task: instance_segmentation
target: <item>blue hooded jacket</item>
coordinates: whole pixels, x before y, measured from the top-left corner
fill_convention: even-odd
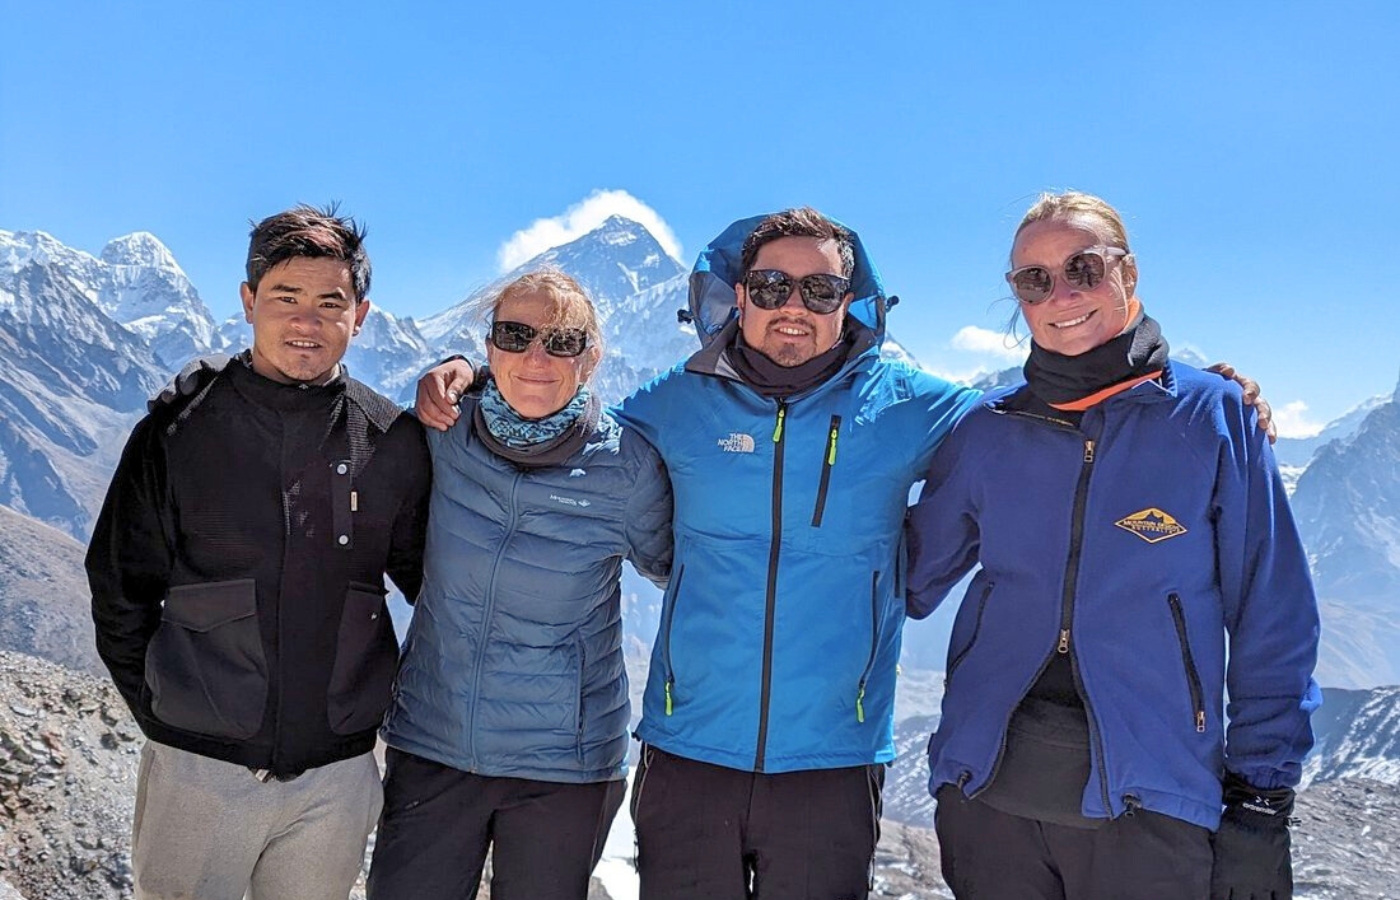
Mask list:
[[[617,416],[655,446],[665,461],[675,493],[675,563],[652,656],[638,737],[678,756],[748,771],[778,772],[890,762],[893,758],[893,699],[904,612],[901,535],[909,489],[925,470],[938,443],[979,394],[880,355],[886,300],[877,275],[857,237],[848,328],[853,347],[838,374],[807,392],[781,401],[762,396],[742,381],[727,358],[739,325],[733,316],[742,242],[761,218],[737,221],[702,253],[691,278],[690,305],[704,349],[623,401]]]
[[[960,606],[950,642],[942,720],[930,744],[931,790],[952,782],[972,796],[992,781],[1012,713],[1056,652],[1072,652],[1090,727],[1092,766],[1080,808],[1085,817],[1115,818],[1135,805],[1215,830],[1221,816],[1221,779],[1227,768],[1261,789],[1295,785],[1313,737],[1308,717],[1321,698],[1312,676],[1320,626],[1307,563],[1271,450],[1235,384],[1172,361],[1161,378],[1111,397],[1086,411],[1079,426],[1038,414],[1025,401],[1025,387],[996,394],[966,416],[936,455],[922,497],[910,514],[909,612],[914,618],[928,615],[971,567],[982,564]]]

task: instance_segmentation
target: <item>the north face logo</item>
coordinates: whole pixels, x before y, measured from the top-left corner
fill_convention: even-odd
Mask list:
[[[1132,514],[1116,522],[1115,525],[1134,534],[1148,543],[1156,543],[1186,533],[1187,529],[1178,523],[1176,519],[1160,509],[1153,507]]]
[[[722,451],[734,453],[753,453],[755,449],[755,441],[752,435],[744,433],[731,433],[728,437],[719,439],[717,443]]]

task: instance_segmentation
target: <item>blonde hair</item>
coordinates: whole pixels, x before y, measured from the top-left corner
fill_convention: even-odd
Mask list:
[[[599,318],[594,303],[580,284],[561,270],[547,268],[525,274],[508,283],[498,292],[488,298],[484,305],[483,318],[490,322],[494,321],[501,306],[510,299],[529,296],[542,296],[551,300],[552,310],[549,325],[558,328],[582,328],[587,335],[590,351],[602,356],[603,340]]]
[[[1017,236],[1030,224],[1046,220],[1066,221],[1095,232],[1107,245],[1120,247],[1131,253],[1127,232],[1121,216],[1114,207],[1098,196],[1073,190],[1058,193],[1048,192],[1041,194],[1024,215],[1013,237],[1013,247]]]

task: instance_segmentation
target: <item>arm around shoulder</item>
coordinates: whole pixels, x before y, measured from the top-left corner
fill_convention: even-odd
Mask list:
[[[665,589],[671,572],[674,552],[673,519],[674,498],[667,470],[655,448],[638,434],[624,430],[622,439],[637,455],[637,479],[627,506],[624,525],[628,547],[628,558],[640,574],[661,588]]]

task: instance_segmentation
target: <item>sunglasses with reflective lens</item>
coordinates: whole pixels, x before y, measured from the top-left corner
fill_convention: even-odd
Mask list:
[[[749,300],[758,308],[772,310],[782,307],[789,299],[796,283],[803,305],[815,314],[829,314],[839,308],[850,287],[849,279],[832,274],[810,274],[797,279],[781,270],[767,269],[756,269],[748,272],[743,279]]]
[[[553,328],[537,329],[527,324],[513,321],[494,321],[491,326],[489,336],[492,344],[501,351],[512,353],[525,353],[535,340],[539,339],[545,352],[554,357],[569,358],[580,356],[589,345],[586,330],[577,328]]]
[[[1084,249],[1070,256],[1061,264],[1060,271],[1068,284],[1076,289],[1084,291],[1096,289],[1106,276],[1110,260],[1128,256],[1128,250],[1119,247],[1099,246]],[[1005,277],[1015,295],[1021,302],[1033,305],[1045,301],[1053,294],[1055,285],[1055,273],[1045,266],[1032,265],[1018,268],[1007,273]]]

